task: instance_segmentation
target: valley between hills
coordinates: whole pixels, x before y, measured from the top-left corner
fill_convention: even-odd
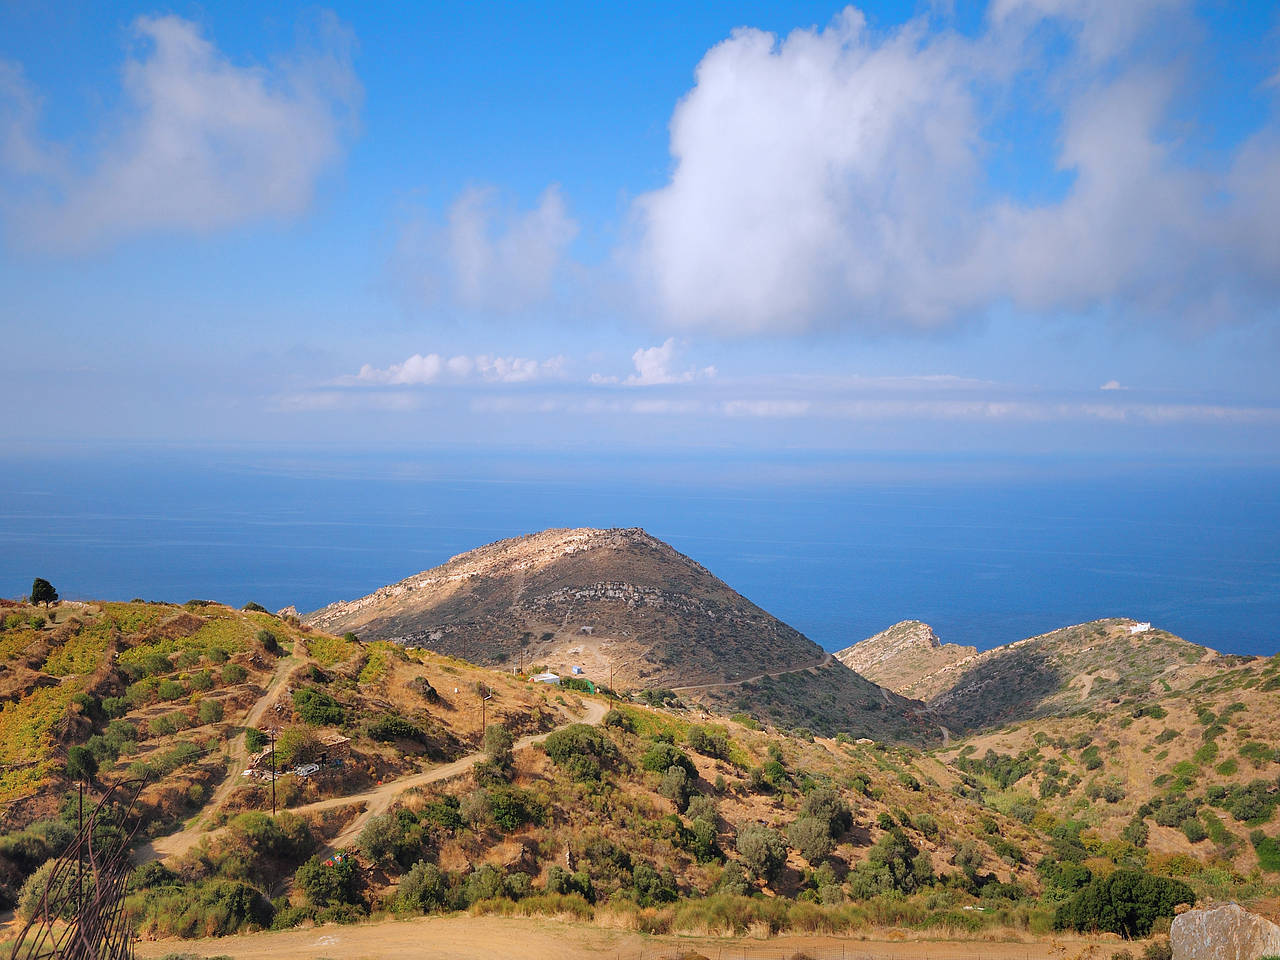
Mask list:
[[[1274,917],[1280,905],[1280,659],[1225,655],[1122,617],[1076,625],[986,651],[943,643],[926,624],[908,620],[832,655],[643,530],[552,530],[484,546],[365,597],[304,614],[206,602],[64,602],[47,608],[9,600],[0,612],[0,905],[15,912],[10,934],[36,910],[42,879],[73,833],[77,781],[95,795],[115,778],[146,777],[126,914],[144,939],[197,938],[435,914],[554,917],[587,927],[656,934],[920,937],[1065,943],[1061,956],[1093,956],[1099,933],[1160,940],[1178,903],[1236,900]],[[1122,882],[1142,882],[1159,907],[1125,930],[1110,930],[1089,906]],[[280,778],[263,767],[271,747]]]

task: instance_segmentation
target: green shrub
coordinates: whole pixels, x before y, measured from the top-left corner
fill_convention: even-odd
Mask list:
[[[394,903],[395,908],[401,912],[429,913],[446,907],[449,903],[449,884],[447,876],[434,864],[418,860],[401,879]]]
[[[602,721],[604,726],[618,729],[628,732],[634,732],[634,723],[631,717],[623,711],[613,708],[606,713]]]
[[[339,725],[345,720],[345,710],[332,696],[325,692],[311,687],[304,687],[294,691],[292,697],[294,709],[305,723],[312,726]]]
[[[832,853],[834,846],[829,827],[826,821],[817,817],[805,815],[798,818],[789,825],[787,832],[789,842],[810,864],[816,866]]]
[[[543,745],[543,749],[556,765],[564,768],[571,778],[578,781],[588,781],[599,780],[604,769],[616,760],[617,752],[613,742],[600,730],[585,724],[573,724],[549,734]]]
[[[319,758],[323,748],[317,736],[306,727],[290,727],[282,731],[275,744],[276,763],[278,768],[286,768],[313,761]]]
[[[721,759],[728,759],[730,752],[730,744],[727,731],[724,727],[716,725],[695,725],[690,727],[686,735],[686,744],[693,750],[706,756]]]
[[[185,687],[181,682],[171,679],[165,679],[160,681],[156,689],[156,693],[159,699],[169,701],[183,698],[187,695],[187,691]]]
[[[641,758],[641,765],[644,769],[659,773],[665,773],[670,766],[677,766],[682,768],[690,778],[696,778],[697,771],[689,756],[669,742],[657,741],[652,743]]]
[[[647,907],[662,903],[674,902],[677,898],[677,888],[675,879],[670,867],[666,867],[660,872],[647,863],[641,862],[635,865],[633,872],[633,894],[637,904],[642,907]]]
[[[234,663],[227,663],[222,667],[221,674],[222,682],[229,685],[241,683],[246,679],[248,674],[246,669],[241,665]]]
[[[778,831],[760,824],[751,824],[744,827],[739,831],[736,843],[736,849],[745,867],[756,876],[770,882],[776,879],[785,864],[786,858],[786,844]]]
[[[312,904],[321,907],[340,904],[355,904],[359,902],[359,877],[355,859],[348,854],[344,856],[337,855],[333,858],[321,859],[318,855],[310,858],[298,870],[295,876],[295,883]]]
[[[683,812],[688,804],[692,788],[689,775],[683,767],[672,765],[664,772],[659,790],[662,795],[673,802],[677,809]]]
[[[215,700],[204,700],[199,704],[198,711],[198,716],[200,723],[205,724],[220,722],[223,718],[224,714],[224,708],[222,702]]]
[[[1261,869],[1273,873],[1280,873],[1280,841],[1273,837],[1269,837],[1259,830],[1255,830],[1250,833],[1250,840],[1256,851]]]
[[[1105,877],[1092,880],[1056,912],[1054,923],[1057,929],[1073,929],[1083,932],[1098,931],[1116,933],[1128,939],[1148,936],[1157,917],[1173,917],[1177,904],[1195,904],[1196,897],[1192,889],[1180,881],[1156,876],[1139,871],[1120,869]]]
[[[582,871],[571,873],[563,867],[557,864],[549,869],[545,888],[547,893],[558,895],[577,895],[582,897],[589,903],[595,900],[593,887],[589,875]]]
[[[383,715],[368,726],[368,734],[371,738],[379,741],[388,742],[398,740],[406,740],[425,741],[426,735],[419,727],[403,717],[395,715]]]

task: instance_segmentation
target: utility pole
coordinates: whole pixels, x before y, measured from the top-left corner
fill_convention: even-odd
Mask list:
[[[83,921],[83,853],[86,841],[83,835],[84,828],[83,819],[84,783],[82,779],[78,785],[79,791],[78,814],[78,828],[79,840],[77,852],[76,914],[78,923]]]
[[[484,733],[487,729],[487,701],[492,698],[493,694],[492,687],[487,687],[481,682],[480,687],[482,707],[482,723],[481,732],[483,741]],[[488,692],[486,696],[485,693],[486,688]]]
[[[277,729],[273,726],[267,730],[270,739],[271,753],[271,765],[272,777],[271,781],[272,795],[272,816],[275,817],[276,813],[276,765],[275,746]]]
[[[612,693],[614,690],[614,674],[615,666],[624,666],[633,661],[624,661],[621,663],[615,665],[612,661],[610,664],[610,672],[609,689]]]

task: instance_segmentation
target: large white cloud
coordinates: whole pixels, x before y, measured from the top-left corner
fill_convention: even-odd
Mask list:
[[[266,217],[293,218],[309,208],[318,178],[340,157],[362,95],[351,65],[345,32],[332,18],[324,20],[317,46],[268,67],[234,64],[191,22],[175,16],[139,17],[132,26],[142,52],[126,59],[122,73],[124,101],[114,121],[95,133],[94,146],[79,152],[72,144],[43,142],[36,131],[38,98],[12,64],[0,69],[0,158],[5,212],[12,241],[52,249],[83,249],[148,232],[211,231]]]
[[[697,69],[695,86],[677,106],[669,126],[673,170],[668,184],[637,199],[630,263],[666,323],[732,334],[794,332],[830,325],[930,330],[1005,302],[1030,313],[1109,309],[1148,316],[1207,321],[1271,310],[1280,291],[1280,240],[1274,226],[1280,195],[1280,139],[1275,121],[1217,165],[1185,148],[1189,128],[1179,106],[1187,77],[1167,35],[1190,43],[1196,35],[1189,6],[1177,0],[1115,4],[1094,0],[997,0],[978,36],[964,37],[919,20],[883,34],[870,30],[860,12],[849,8],[825,29],[798,30],[784,38],[744,28],[707,53]],[[1035,202],[1004,193],[989,171],[992,156],[1011,147],[990,131],[1020,122],[1012,107],[1026,107],[1028,97],[1044,97],[1043,115],[1060,117],[1054,173],[1069,181],[1060,198]]]

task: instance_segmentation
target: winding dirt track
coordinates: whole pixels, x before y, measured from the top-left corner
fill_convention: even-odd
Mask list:
[[[386,811],[398,795],[415,787],[452,778],[466,772],[485,755],[480,751],[426,771],[390,781],[360,793],[343,795],[289,808],[292,813],[304,814],[363,804],[365,809],[328,844],[327,852],[353,844],[371,818]],[[190,850],[204,837],[216,836],[224,829],[204,830],[200,825],[237,785],[239,778],[229,776],[204,811],[179,832],[156,839],[137,848],[133,857],[137,863],[180,856]],[[608,711],[608,704],[592,699],[583,699],[585,710],[582,719],[569,720],[554,729],[558,730],[576,722],[598,725]],[[519,750],[543,742],[553,731],[527,736],[516,741],[512,749]],[[265,710],[271,691],[271,687],[250,713],[249,726]]]

